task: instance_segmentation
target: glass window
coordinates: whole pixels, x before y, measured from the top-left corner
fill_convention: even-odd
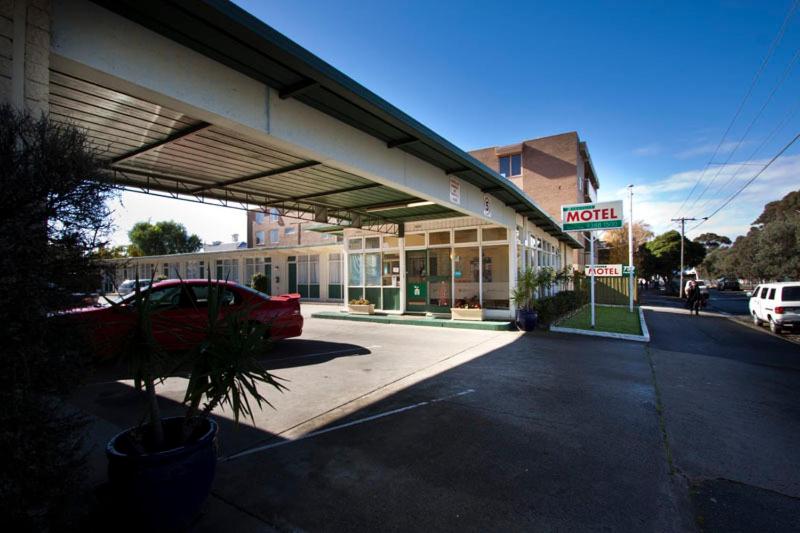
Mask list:
[[[405,236],[405,246],[409,247],[414,246],[425,246],[425,234],[410,234]]]
[[[455,306],[460,307],[467,305],[474,305],[479,303],[479,251],[478,247],[461,247],[453,249],[453,273],[455,293]]]
[[[518,176],[521,175],[521,154],[515,154],[507,156],[503,156],[499,158],[499,173],[504,177]]]
[[[363,254],[350,254],[348,257],[348,282],[349,286],[363,286]]]
[[[257,231],[255,234],[256,245],[264,245],[265,243],[265,232],[263,231]]]
[[[263,223],[265,218],[265,214],[262,212],[258,212],[255,216],[255,221],[257,224],[261,224]]]
[[[769,288],[765,287],[761,290],[760,298],[765,299]]]
[[[365,270],[366,286],[381,286],[381,253],[369,253],[365,255]]]
[[[270,221],[273,222],[278,222],[279,220],[279,213],[277,209],[275,208],[270,208]]]
[[[776,290],[777,289],[774,288],[770,289],[768,299],[770,300],[774,300],[775,298]]]
[[[205,278],[204,261],[188,261],[187,264],[187,272],[186,277],[189,279],[200,279]]]
[[[169,287],[152,291],[149,298],[150,303],[155,306],[162,307],[177,306],[180,302],[181,285]]]
[[[450,244],[450,231],[440,231],[438,232],[433,232],[429,233],[429,245],[441,245]]]
[[[342,270],[341,255],[337,253],[334,253],[329,255],[329,283],[335,285],[340,285],[342,282]]]
[[[365,249],[378,249],[380,246],[380,238],[378,237],[367,237],[364,241],[364,245]]]
[[[208,285],[199,285],[197,286],[191,286],[192,290],[195,296],[196,302],[199,306],[207,305],[208,301]],[[235,296],[233,292],[223,288],[221,295],[221,301],[222,305],[232,305],[235,300]]]
[[[348,240],[348,249],[351,250],[361,250],[363,245],[362,240],[361,238],[352,238]]]
[[[308,275],[309,283],[313,285],[319,284],[319,255],[309,255],[308,258]]]
[[[286,226],[284,230],[284,235],[290,235],[295,233],[296,232],[296,228],[293,226]]]
[[[789,301],[800,301],[800,286],[792,286],[788,287],[782,287],[781,297],[784,302]]]
[[[385,236],[383,239],[383,247],[386,248],[398,248],[399,246],[399,238],[394,236]]]
[[[299,256],[297,261],[298,265],[297,267],[298,271],[297,282],[301,285],[307,285],[309,281],[308,272],[308,256]]]
[[[400,271],[400,264],[399,255],[395,253],[387,253],[383,255],[382,279],[381,284],[384,286],[395,287],[399,287]]]
[[[506,228],[499,227],[495,227],[491,228],[482,228],[482,241],[497,241],[501,240],[505,241],[507,238],[507,232]]]
[[[222,280],[227,280],[237,282],[239,282],[239,266],[238,259],[221,259],[216,261],[217,279]]]
[[[273,243],[278,243],[279,241],[279,230],[277,229],[274,229],[270,230],[270,242]]]
[[[477,242],[478,236],[477,229],[463,229],[459,230],[454,230],[454,243],[470,243]]]
[[[482,247],[483,263],[482,267],[483,285],[483,307],[489,309],[509,309],[509,256],[508,245],[496,245]]]

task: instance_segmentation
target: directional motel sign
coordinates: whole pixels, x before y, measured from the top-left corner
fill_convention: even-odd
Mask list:
[[[622,276],[623,270],[623,265],[619,264],[611,264],[607,265],[603,265],[585,266],[585,274],[587,277],[593,275],[597,277],[618,277]]]
[[[603,202],[562,205],[562,222],[564,231],[580,231],[606,229],[621,228],[623,225],[623,206],[622,201],[613,201],[611,202]]]

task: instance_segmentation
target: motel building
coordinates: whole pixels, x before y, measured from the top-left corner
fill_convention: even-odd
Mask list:
[[[364,297],[388,313],[440,313],[461,302],[479,302],[490,318],[513,318],[514,306],[508,297],[519,271],[529,266],[566,266],[582,253],[584,241],[563,230],[553,213],[534,201],[522,175],[514,179],[479,156],[462,150],[234,4],[193,0],[152,2],[127,0],[15,0],[0,3],[0,38],[4,59],[0,64],[0,101],[81,128],[107,165],[109,179],[120,189],[237,209],[248,215],[265,214],[293,215],[319,232],[336,236],[324,242],[296,243],[165,257],[139,258],[115,265],[115,278],[147,277],[153,270],[169,277],[220,277],[247,283],[255,272],[269,273],[272,293],[299,292],[308,300],[335,301]],[[577,201],[586,193],[583,182],[597,177],[585,175],[590,165],[584,144],[573,134],[576,158],[568,156],[566,178],[577,167]],[[493,152],[513,167],[533,153],[523,145]]]

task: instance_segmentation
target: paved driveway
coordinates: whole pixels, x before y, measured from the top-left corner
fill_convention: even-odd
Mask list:
[[[210,501],[195,529],[347,531],[386,530],[525,530],[718,531],[785,531],[800,520],[800,459],[796,453],[800,430],[796,390],[800,390],[800,354],[796,346],[716,316],[688,317],[683,311],[659,306],[646,312],[654,341],[650,344],[542,333],[528,334],[309,320],[303,338],[282,342],[265,362],[290,381],[291,392],[274,397],[276,409],[260,412],[255,423],[234,430],[221,412],[223,456]],[[137,399],[126,384],[106,379],[85,387],[75,402],[98,416],[98,435],[133,422]],[[181,378],[173,378],[161,390],[166,411],[173,410],[183,388]]]

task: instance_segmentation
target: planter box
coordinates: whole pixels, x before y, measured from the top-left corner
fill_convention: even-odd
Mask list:
[[[451,317],[453,320],[457,320],[480,321],[484,320],[484,309],[473,309],[455,308],[451,308]]]
[[[374,304],[363,305],[349,304],[348,309],[349,313],[353,314],[368,315],[374,315]]]

